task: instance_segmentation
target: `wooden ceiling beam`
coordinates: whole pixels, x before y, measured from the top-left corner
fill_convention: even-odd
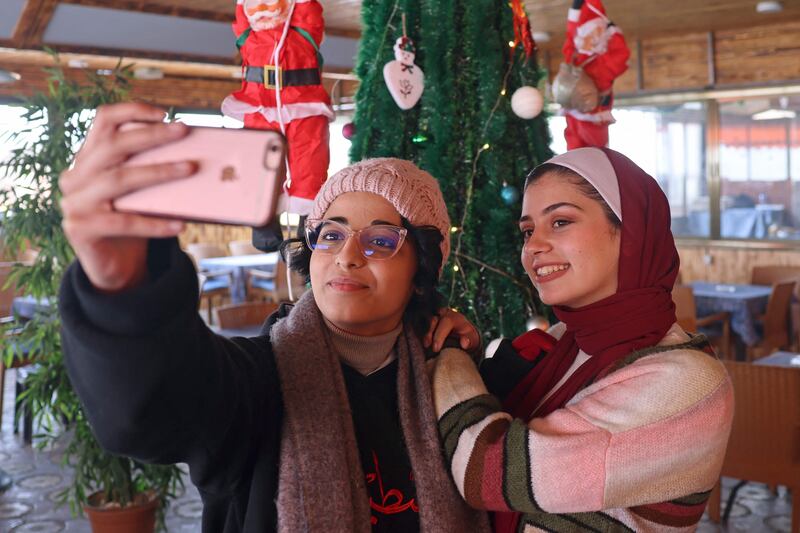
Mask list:
[[[61,3],[85,6],[90,7],[96,7],[128,11],[165,15],[178,17],[220,22],[232,22],[233,18],[233,8],[236,6],[232,4],[230,12],[221,12],[206,10],[198,10],[186,7],[154,3],[145,1],[129,0],[61,0]]]
[[[58,2],[57,0],[27,0],[12,34],[12,41],[16,47],[23,48],[37,47],[41,46],[44,33],[51,20]]]
[[[121,57],[122,64],[133,64],[137,67],[157,68],[163,71],[165,75],[193,78],[220,79],[238,79],[241,75],[241,66],[212,64],[195,61],[182,61]],[[55,65],[52,56],[42,51],[30,50],[17,50],[9,48],[0,48],[0,64],[13,66],[18,65],[34,65],[43,67]],[[119,57],[94,54],[61,52],[59,56],[61,62],[66,65],[75,64],[91,69],[112,69],[120,61]],[[351,81],[357,81],[357,77],[353,73],[325,70],[322,75],[323,79]]]
[[[325,27],[325,36],[333,36],[349,38],[355,39],[357,40],[361,38],[361,32],[356,30],[341,29],[329,27]]]
[[[235,5],[231,4],[229,12],[195,9],[178,5],[172,5],[136,0],[59,0],[64,4],[68,4],[146,13],[155,14],[217,22],[233,23]],[[356,30],[327,27],[325,32],[329,35],[359,39],[361,31]]]
[[[190,54],[180,54],[169,52],[157,52],[89,46],[67,45],[56,43],[48,43],[48,46],[56,50],[61,54],[86,54],[98,56],[108,56],[116,58],[123,56],[131,61],[141,59],[148,59],[181,62],[204,63],[223,65],[235,65],[236,61],[234,56],[229,57],[215,56],[206,56]]]

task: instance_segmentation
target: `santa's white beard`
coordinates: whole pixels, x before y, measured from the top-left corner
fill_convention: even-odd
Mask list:
[[[285,12],[282,10],[273,13],[267,12],[263,12],[248,18],[251,27],[256,31],[272,29],[282,24],[285,20]]]

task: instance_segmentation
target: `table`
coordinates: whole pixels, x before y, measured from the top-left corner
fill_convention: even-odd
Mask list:
[[[273,253],[241,255],[200,259],[199,264],[200,268],[204,270],[229,269],[233,272],[233,284],[231,288],[231,303],[243,303],[246,299],[246,270],[250,268],[265,267],[274,268],[279,259],[279,252],[271,252]]]
[[[753,207],[736,207],[723,210],[721,220],[721,237],[748,238],[767,238],[770,225],[782,223],[784,207],[779,204],[757,204]]]
[[[760,365],[796,368],[800,369],[800,353],[779,351],[768,356],[755,360],[753,364]]]
[[[782,225],[784,217],[784,206],[780,204],[757,204],[752,207],[734,207],[722,210],[721,215],[721,236],[731,238],[769,238],[769,227],[773,224]],[[710,213],[706,211],[693,211],[688,214],[687,220],[688,228],[677,227],[679,231],[687,231],[693,235],[706,236],[710,235]]]
[[[772,288],[768,286],[737,284],[722,284],[698,281],[689,284],[693,289],[698,317],[705,316],[724,311],[731,314],[731,328],[747,346],[753,346],[761,340],[761,336],[757,331],[755,325],[755,317],[764,314]]]
[[[51,300],[46,297],[41,299],[37,299],[31,296],[20,296],[14,298],[12,302],[12,314],[25,320],[31,320],[37,314],[49,314],[53,310]]]

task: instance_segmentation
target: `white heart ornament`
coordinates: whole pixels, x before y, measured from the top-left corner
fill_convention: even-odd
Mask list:
[[[401,109],[406,110],[413,108],[419,100],[424,90],[424,74],[419,66],[414,64],[415,53],[400,48],[401,37],[394,46],[395,60],[389,62],[385,65],[383,70],[385,82],[395,102]]]

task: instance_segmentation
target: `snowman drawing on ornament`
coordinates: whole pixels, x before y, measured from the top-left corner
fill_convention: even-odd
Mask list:
[[[413,41],[406,36],[399,37],[394,46],[395,60],[388,62],[384,67],[384,78],[389,91],[396,103],[401,109],[406,110],[413,108],[421,97],[424,87],[424,75],[420,67],[414,64],[415,52]]]

